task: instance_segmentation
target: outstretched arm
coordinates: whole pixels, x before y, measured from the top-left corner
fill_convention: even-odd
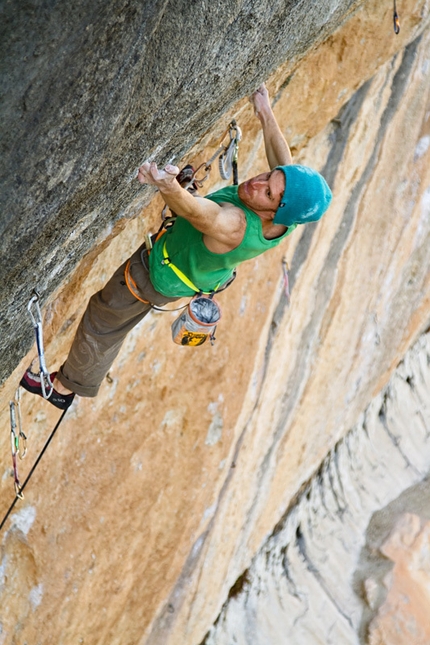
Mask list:
[[[159,170],[154,162],[150,163],[146,162],[139,169],[137,179],[142,184],[151,184],[158,188],[165,202],[172,211],[190,222],[200,232],[222,244],[233,248],[242,242],[246,222],[243,212],[239,209],[230,205],[223,206],[202,197],[194,197],[175,180],[180,168],[172,165],[167,165],[164,170]]]
[[[292,163],[292,159],[290,150],[285,138],[280,129],[271,107],[269,95],[264,83],[253,93],[250,99],[254,106],[255,113],[262,125],[266,154],[269,165],[271,169],[279,165],[288,165]]]

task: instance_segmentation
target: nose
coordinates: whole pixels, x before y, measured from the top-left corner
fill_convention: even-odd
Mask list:
[[[265,179],[260,177],[256,177],[251,180],[253,187],[258,188],[263,185],[265,184]]]

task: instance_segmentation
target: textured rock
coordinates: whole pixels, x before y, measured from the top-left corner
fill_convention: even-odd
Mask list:
[[[422,524],[419,516],[409,513],[400,517],[393,529],[392,533],[381,548],[381,553],[395,563],[389,579],[386,583],[388,590],[387,598],[370,625],[369,645],[401,645],[406,642],[412,642],[416,645],[425,645],[430,642],[430,618],[428,614],[430,603],[430,520]]]
[[[204,640],[204,645],[220,645],[234,643],[241,645],[341,643],[355,645],[365,641],[372,645],[420,644],[429,643],[430,625],[428,616],[430,571],[429,547],[430,481],[426,478],[430,470],[430,335],[428,333],[410,350],[384,390],[369,405],[357,426],[334,448],[286,514],[245,573],[238,580],[213,628]],[[414,513],[402,514],[405,509],[419,509],[423,519]],[[369,618],[374,615],[368,630]]]
[[[237,598],[252,560],[303,486],[319,469],[322,461],[357,421],[429,322],[429,240],[430,134],[428,2],[403,2],[401,35],[393,37],[390,5],[367,3],[338,31],[304,57],[293,73],[286,62],[268,79],[278,117],[294,146],[295,159],[324,170],[334,190],[334,204],[320,225],[297,231],[282,247],[243,266],[233,287],[219,298],[224,312],[216,345],[190,350],[172,344],[169,326],[176,314],[152,314],[130,335],[95,401],[81,399],[72,407],[2,535],[0,570],[3,643],[16,633],[15,642],[129,644],[195,645],[201,642],[229,595]],[[61,286],[44,309],[47,363],[55,368],[65,356],[86,301],[157,222],[162,202],[156,196],[138,217],[119,221],[109,237],[106,229],[97,236],[84,218],[69,237],[70,243],[94,245],[66,282],[61,282],[64,268],[52,255]],[[246,101],[238,102],[189,153],[196,162],[209,157],[229,119],[235,115],[244,131],[239,160],[242,178],[266,168],[258,126]],[[380,558],[363,557],[363,572],[352,554],[348,564],[369,601],[351,605],[356,633],[371,625],[386,598]],[[32,395],[23,397],[23,418],[30,445],[29,457],[18,465],[23,479],[59,414]],[[13,495],[7,430],[1,434],[1,512],[6,510]],[[33,351],[23,359],[2,389],[1,427],[8,428],[8,400]],[[282,288],[281,259],[285,253],[291,267],[292,304],[287,308]],[[349,540],[365,545],[368,516],[357,535],[355,519],[348,524]],[[390,465],[395,480],[405,464],[398,456]],[[19,296],[20,326],[32,333]],[[421,509],[403,505],[399,514],[407,511],[427,520]],[[322,590],[313,582],[316,606]],[[374,542],[379,550],[390,531]],[[130,198],[130,217],[139,205]],[[345,586],[352,604],[356,596]],[[358,454],[355,468],[363,467]]]
[[[149,202],[150,189],[140,189],[132,179],[143,160],[156,157],[160,162],[180,159],[231,105],[250,92],[285,60],[296,61],[337,27],[359,0],[322,0],[310,10],[304,3],[289,2],[266,3],[259,0],[222,3],[169,0],[107,2],[79,0],[71,3],[3,3],[0,60],[3,86],[1,199],[2,275],[0,347],[3,357],[0,376],[2,383],[30,347],[31,338],[20,314],[36,285],[45,302],[95,244],[108,238],[114,224],[126,217],[133,217]]]

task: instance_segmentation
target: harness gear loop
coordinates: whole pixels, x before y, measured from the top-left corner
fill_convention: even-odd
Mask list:
[[[127,287],[134,297],[140,301],[145,304],[151,304],[150,302],[140,297],[136,292],[138,288],[136,283],[132,276],[131,277],[130,268],[131,260],[129,259],[127,263],[124,271],[124,275]]]
[[[46,366],[44,352],[42,321],[41,312],[39,302],[40,298],[38,292],[34,288],[32,297],[30,300],[27,307],[34,329],[36,338],[36,344],[38,353],[39,367],[39,373],[43,398],[49,399],[54,389],[51,381],[49,372]],[[32,310],[33,306],[36,309],[34,314]]]
[[[126,285],[133,296],[138,300],[145,304],[147,304],[153,309],[157,311],[166,312],[171,312],[180,310],[186,307],[187,305],[182,306],[176,309],[165,309],[158,307],[152,303],[140,297],[137,292],[138,287],[135,281],[131,275],[130,267],[131,263],[131,259],[129,259],[126,265],[124,272],[124,276]],[[153,242],[151,238],[151,249],[148,244],[147,248],[142,250],[141,255],[141,260],[145,267],[146,266],[143,260],[143,253],[146,251],[149,257]],[[162,227],[159,232],[154,236],[151,237],[155,238],[154,242],[166,232]]]

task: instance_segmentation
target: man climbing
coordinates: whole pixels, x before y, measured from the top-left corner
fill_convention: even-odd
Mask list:
[[[68,409],[75,395],[95,397],[128,332],[148,314],[152,306],[161,306],[185,296],[193,296],[197,291],[210,292],[229,281],[237,265],[276,246],[300,224],[319,220],[330,204],[331,192],[322,176],[310,168],[293,164],[289,148],[273,113],[266,87],[262,85],[251,97],[255,112],[261,123],[267,159],[271,170],[235,186],[229,186],[204,197],[190,195],[177,180],[179,169],[169,164],[161,171],[155,163],[144,163],[139,169],[137,178],[140,183],[156,186],[171,211],[178,215],[175,224],[154,245],[151,252],[143,245],[116,272],[103,289],[91,298],[77,331],[68,358],[59,370],[50,376],[55,387],[48,401],[60,409]],[[27,370],[20,384],[30,392],[42,395],[40,377]]]

